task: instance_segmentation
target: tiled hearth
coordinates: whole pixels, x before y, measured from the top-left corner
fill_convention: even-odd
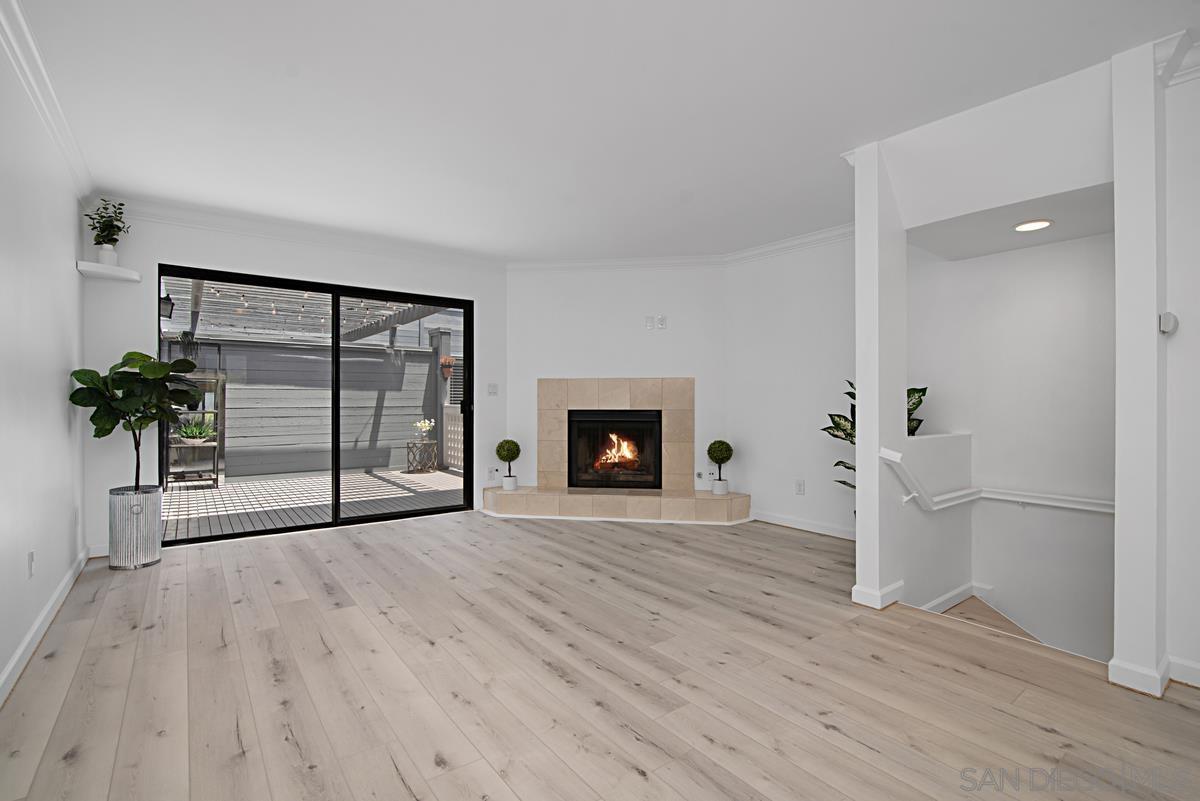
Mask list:
[[[493,487],[484,489],[484,511],[496,515],[573,517],[719,523],[740,522],[750,517],[750,496],[739,492],[717,497],[710,492],[695,490],[695,379],[688,377],[547,379],[538,379],[537,485],[507,491]],[[568,410],[662,410],[662,493],[639,491],[568,489],[567,470]]]

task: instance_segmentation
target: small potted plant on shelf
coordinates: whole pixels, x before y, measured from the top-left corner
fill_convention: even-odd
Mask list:
[[[203,394],[186,375],[196,369],[195,363],[184,358],[165,363],[143,353],[129,352],[105,374],[89,369],[77,369],[70,375],[79,386],[71,392],[69,399],[73,405],[94,409],[90,418],[95,439],[107,437],[119,426],[131,434],[135,455],[134,484],[109,490],[109,566],[113,569],[134,569],[155,564],[161,559],[161,522],[162,488],[158,485],[141,486],[141,445],[144,431],[156,423],[178,424],[180,420],[175,407],[199,401]]]
[[[97,248],[97,259],[99,263],[114,266],[118,264],[118,258],[115,247],[122,235],[130,230],[130,226],[123,220],[124,202],[116,203],[101,197],[100,203],[94,211],[85,215],[89,221],[88,228],[94,232],[93,240]]]
[[[725,495],[729,493],[728,481],[722,478],[722,466],[732,458],[733,448],[729,443],[723,440],[715,440],[708,445],[707,452],[708,458],[718,467],[718,478],[712,481],[712,494],[717,495]]]
[[[456,357],[449,355],[444,355],[440,357],[439,362],[444,379],[449,380],[452,376],[454,367],[457,361]]]
[[[417,433],[420,440],[427,440],[429,434],[436,425],[436,421],[429,419],[423,419],[412,424]]]
[[[502,488],[509,491],[518,489],[518,478],[512,474],[512,462],[519,458],[521,451],[519,444],[511,439],[504,439],[497,444],[495,452],[497,457],[508,465],[508,474],[502,477]]]
[[[204,444],[217,434],[216,430],[207,420],[191,420],[178,425],[175,431],[185,445],[198,446]]]

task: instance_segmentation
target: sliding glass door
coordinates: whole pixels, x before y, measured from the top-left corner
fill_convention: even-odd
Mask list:
[[[339,518],[345,520],[463,507],[464,445],[463,393],[468,366],[464,349],[465,308],[423,298],[402,299],[386,294],[339,294],[338,396],[339,400]]]
[[[164,542],[207,540],[467,508],[470,503],[471,302],[160,265],[160,350],[162,358],[189,358],[199,365],[194,377],[204,392],[204,400],[194,408],[178,408],[182,423],[160,431],[160,476],[164,489]]]

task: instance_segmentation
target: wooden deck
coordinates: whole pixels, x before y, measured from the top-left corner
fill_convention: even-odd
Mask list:
[[[952,618],[899,606],[880,612],[850,605],[854,543],[758,523],[728,527],[496,519],[463,513],[389,523],[168,549],[161,564],[143,571],[109,572],[100,559],[89,563],[0,713],[0,800],[145,799],[219,801],[418,799],[424,801],[919,801],[984,797],[1188,801],[1200,796],[1200,690],[1174,685],[1160,701],[1107,684],[1103,665]],[[1030,777],[1056,783],[1057,792],[1028,788]],[[1006,791],[993,790],[1002,770]]]
[[[321,474],[253,481],[234,481],[213,489],[210,485],[184,486],[174,485],[163,497],[163,540],[167,541],[262,531],[289,527],[318,525],[332,521],[332,491],[330,474]],[[342,517],[391,514],[457,505],[463,502],[461,476],[450,472],[416,473],[391,470],[371,472],[345,472],[342,479]]]

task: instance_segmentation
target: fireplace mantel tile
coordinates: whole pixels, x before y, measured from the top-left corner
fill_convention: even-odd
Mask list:
[[[567,379],[538,379],[538,410],[567,410]]]
[[[651,410],[662,409],[662,378],[634,378],[629,380],[630,392],[630,408]]]
[[[580,378],[578,379],[567,379],[567,409],[598,409],[598,380],[594,378]]]
[[[694,390],[695,382],[694,378],[662,378],[663,409],[694,409]]]
[[[603,378],[598,380],[598,408],[619,410],[630,409],[631,396],[629,379],[621,379]]]
[[[694,411],[689,409],[678,410],[674,409],[663,410],[662,419],[663,442],[694,444],[695,432]]]

